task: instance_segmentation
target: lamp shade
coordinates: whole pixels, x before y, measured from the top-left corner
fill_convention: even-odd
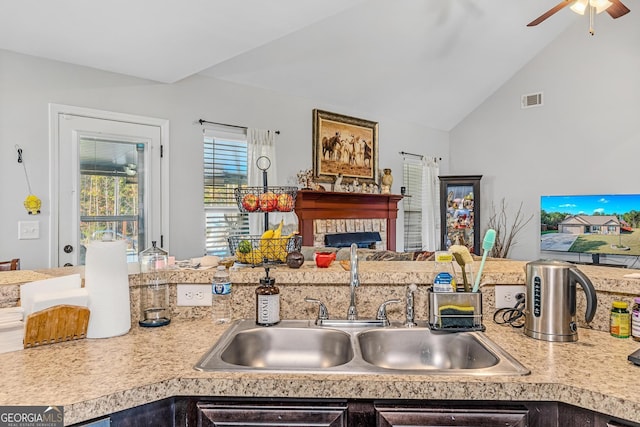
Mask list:
[[[596,8],[596,13],[600,13],[604,11],[609,8],[612,4],[612,2],[608,0],[590,0],[590,5]]]
[[[570,7],[571,10],[583,16],[585,12],[590,0],[576,0]]]

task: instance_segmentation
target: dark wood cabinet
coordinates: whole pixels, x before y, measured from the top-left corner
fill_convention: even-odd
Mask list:
[[[347,404],[325,404],[317,402],[279,404],[275,403],[203,402],[196,403],[197,418],[195,425],[199,427],[227,427],[243,425],[274,427],[278,426],[325,427],[347,427]]]
[[[431,408],[401,408],[377,407],[376,412],[376,427],[393,427],[410,426],[433,427],[455,426],[490,427],[498,426],[509,427],[528,427],[528,412],[526,408],[516,409],[494,409],[490,408],[478,409],[454,408],[445,409]]]
[[[391,427],[412,426],[419,427],[473,426],[479,427],[640,427],[639,424],[563,403],[553,402],[487,401],[405,400],[376,400],[249,398],[195,397],[184,396],[165,399],[111,414],[108,418],[112,427],[144,426],[163,427],[202,427],[206,426],[225,427],[245,425],[262,426]],[[75,426],[88,425],[85,421]]]
[[[583,427],[587,426],[592,427],[638,427],[640,424],[627,421],[617,418],[585,409],[561,403],[557,403],[558,413],[558,421],[556,425],[560,427]]]
[[[480,209],[480,181],[483,175],[461,175],[457,176],[439,176],[440,182],[441,250],[446,250],[452,245],[456,244],[468,247],[470,252],[477,255],[481,255]]]

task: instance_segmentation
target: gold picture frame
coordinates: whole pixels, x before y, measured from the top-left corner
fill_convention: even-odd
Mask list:
[[[315,109],[313,109],[313,174],[315,182],[334,182],[337,176],[341,174],[344,182],[350,182],[357,178],[360,183],[378,184],[378,123],[371,121]]]

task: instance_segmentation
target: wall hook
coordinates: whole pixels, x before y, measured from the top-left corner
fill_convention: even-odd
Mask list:
[[[22,164],[24,171],[28,189],[29,194],[24,201],[23,204],[29,215],[36,215],[41,213],[41,200],[37,196],[33,195],[31,188],[27,171],[26,165],[23,161],[22,153],[23,151],[16,143],[15,147],[17,151],[18,155],[18,163]]]

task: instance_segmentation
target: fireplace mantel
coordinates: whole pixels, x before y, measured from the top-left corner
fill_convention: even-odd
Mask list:
[[[302,190],[297,193],[295,209],[299,222],[299,229],[302,236],[302,244],[306,246],[313,246],[314,220],[319,219],[387,219],[386,235],[387,248],[395,251],[396,243],[396,236],[397,204],[402,199],[402,195],[388,194],[373,194]]]

